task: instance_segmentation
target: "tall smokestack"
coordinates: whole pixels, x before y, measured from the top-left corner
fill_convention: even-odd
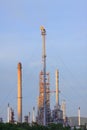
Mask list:
[[[21,63],[18,63],[18,122],[21,123],[22,123],[22,67]]]
[[[56,106],[58,109],[59,105],[59,73],[57,69],[55,73],[56,81]]]
[[[81,125],[80,122],[80,106],[78,109],[78,125],[80,126]]]

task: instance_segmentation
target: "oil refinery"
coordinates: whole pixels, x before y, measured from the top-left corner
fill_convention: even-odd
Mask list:
[[[36,112],[37,114],[35,115],[35,107],[33,107],[32,117],[32,121],[30,121],[30,117],[31,115],[30,111],[29,114],[25,115],[24,118],[24,122],[30,123],[31,122],[36,122],[38,124],[46,126],[47,125],[50,123],[62,123],[62,124],[64,123],[63,114],[63,110],[61,109],[61,105],[59,103],[59,72],[57,69],[55,72],[55,92],[54,90],[55,96],[55,105],[53,110],[51,110],[50,103],[51,102],[50,99],[51,94],[49,93],[51,93],[50,84],[50,72],[47,72],[46,67],[46,56],[47,58],[46,51],[46,31],[44,27],[42,26],[40,27],[42,39],[42,68],[40,72],[39,73],[39,92],[37,104],[37,112]],[[22,64],[20,61],[17,66],[17,78],[18,76],[17,84],[18,88],[17,86],[17,117],[18,117],[17,121],[15,120],[14,115],[14,111],[12,107],[11,108],[9,104],[8,103],[7,112],[7,122],[12,122],[10,123],[16,122],[21,123],[23,122],[22,111],[22,106],[23,108],[22,101]]]
[[[18,63],[17,68],[17,101],[17,115],[18,119],[16,120],[15,121],[14,115],[14,111],[12,107],[10,107],[10,104],[8,104],[7,109],[7,122],[10,123],[20,123],[25,122],[31,124],[29,123],[33,122],[38,124],[46,126],[51,123],[56,123],[54,124],[60,123],[64,125],[70,125],[70,121],[73,122],[73,119],[71,118],[67,118],[66,113],[66,104],[65,100],[61,103],[60,104],[59,89],[59,71],[58,69],[54,70],[55,72],[55,90],[53,91],[55,94],[55,105],[53,109],[51,109],[51,98],[50,100],[52,89],[51,91],[50,84],[50,72],[47,71],[46,66],[46,56],[47,58],[46,49],[46,29],[42,26],[40,27],[42,39],[42,67],[40,72],[38,72],[39,78],[38,89],[39,87],[39,92],[37,104],[37,110],[34,106],[32,114],[30,112],[26,115],[24,117],[24,122],[23,120],[23,116],[22,109],[23,105],[22,100],[23,95],[22,92],[22,63],[20,62]],[[80,108],[79,106],[78,113],[78,123],[79,127],[81,125]],[[4,119],[0,118],[0,122],[4,121],[2,120]],[[32,115],[32,120],[31,122],[31,118],[30,120],[31,115]],[[36,115],[35,113],[36,110]]]

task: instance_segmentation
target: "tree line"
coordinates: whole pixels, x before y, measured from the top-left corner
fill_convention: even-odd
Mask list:
[[[71,127],[69,126],[64,126],[61,124],[52,124],[54,123],[47,125],[49,126],[44,126],[33,123],[32,124],[24,123],[20,124],[20,123],[15,124],[9,123],[0,123],[0,130],[71,130]],[[74,126],[74,129],[72,130],[77,130]],[[82,130],[80,127],[79,130]]]

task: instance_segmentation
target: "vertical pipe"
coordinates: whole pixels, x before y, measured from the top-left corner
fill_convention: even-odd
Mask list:
[[[55,74],[56,80],[56,106],[58,109],[59,105],[59,73],[57,69]]]
[[[46,31],[44,27],[42,25],[41,27],[41,33],[42,37],[43,49],[42,59],[43,63],[43,72],[44,78],[43,76],[44,80],[43,78],[44,82],[44,126],[46,126],[46,51],[45,47],[46,49],[45,44],[45,39]]]
[[[33,107],[33,112],[32,117],[33,115],[32,120],[34,123],[35,121],[35,107]]]
[[[7,121],[9,124],[10,120],[10,107],[8,102],[7,114]]]
[[[22,69],[21,71],[22,67],[21,63],[18,63],[18,122],[21,123],[22,123]]]
[[[80,106],[78,109],[78,125],[80,126],[81,125],[80,122]]]

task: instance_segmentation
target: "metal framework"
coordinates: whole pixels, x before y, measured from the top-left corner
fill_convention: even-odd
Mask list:
[[[44,98],[45,98],[44,95],[45,97],[44,92],[44,74],[41,70],[40,74],[39,83],[39,91],[38,106],[38,123],[44,125]],[[45,83],[46,87],[46,100],[45,104],[46,112],[46,124],[45,125],[47,125],[50,121],[50,115],[51,117],[50,110],[50,82],[49,84],[50,80],[49,82],[50,78],[49,73],[46,73],[46,85]]]

